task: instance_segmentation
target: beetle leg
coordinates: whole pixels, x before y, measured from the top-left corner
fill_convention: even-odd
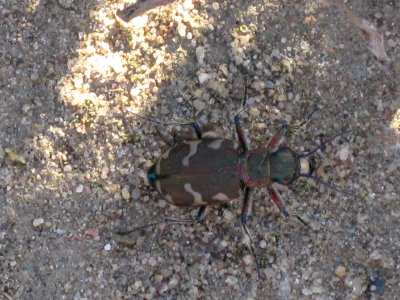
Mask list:
[[[246,109],[246,105],[248,98],[247,78],[246,76],[245,78],[245,83],[244,96],[242,100],[242,106],[240,110],[236,113],[234,117],[234,121],[239,141],[240,144],[243,150],[243,151],[247,151],[249,147],[248,148],[248,143],[246,138],[244,132],[241,122],[240,114]]]
[[[252,206],[253,202],[252,191],[249,187],[245,187],[245,193],[243,203],[241,218],[241,222],[244,232],[245,233],[249,240],[248,246],[251,252],[255,262],[256,268],[259,278],[261,278],[261,275],[258,262],[253,245],[253,241],[249,230],[246,224],[247,224],[248,217],[251,211]]]
[[[269,151],[274,152],[278,149],[279,145],[284,141],[285,137],[289,130],[289,125],[285,124],[284,124],[278,132],[273,136],[268,145],[267,148]]]
[[[298,215],[296,214],[289,214],[288,212],[281,202],[280,199],[279,195],[272,186],[268,188],[269,195],[278,207],[282,214],[286,217],[294,217],[304,225],[313,231],[315,231],[305,220]]]
[[[198,139],[201,139],[202,137],[202,127],[200,123],[196,121],[196,122],[193,123],[192,126],[196,133]]]
[[[206,213],[207,207],[208,206],[201,206],[196,217],[196,219],[199,223],[203,221],[204,221]]]
[[[281,212],[285,217],[289,217],[289,214],[286,209],[283,205],[280,200],[280,198],[278,194],[272,186],[268,187],[268,192],[270,196]]]
[[[245,187],[245,189],[244,194],[245,192],[243,203],[241,217],[241,223],[243,224],[247,224],[248,218],[248,217],[251,213],[253,203],[252,190],[249,189],[251,188]]]
[[[234,120],[238,137],[239,141],[240,144],[244,152],[248,151],[248,145],[244,132],[241,122],[240,115],[238,114],[236,114],[234,118]]]

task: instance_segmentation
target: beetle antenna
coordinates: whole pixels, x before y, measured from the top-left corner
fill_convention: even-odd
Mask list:
[[[350,129],[352,130],[346,130],[348,131],[341,132],[328,139],[323,142],[317,147],[311,151],[309,152],[303,153],[297,156],[300,158],[305,158],[310,156],[317,152],[317,151],[321,149],[328,143],[341,136],[350,132],[354,131],[354,129]]]
[[[294,217],[305,226],[311,230],[312,231],[316,233],[318,232],[307,222],[301,217],[297,214],[296,213],[292,213],[288,215],[291,217]]]
[[[196,122],[195,121],[189,122],[182,122],[184,123],[176,122],[166,122],[151,118],[145,116],[135,112],[129,109],[125,109],[125,110],[134,115],[145,120],[156,123],[162,125],[174,125],[187,126],[192,125]]]
[[[169,218],[165,218],[165,219],[150,223],[145,224],[141,226],[136,227],[128,231],[121,232],[115,233],[119,236],[122,236],[129,235],[134,232],[140,230],[156,226],[162,224],[172,224],[189,223],[198,222],[198,220],[194,219],[179,219]]]
[[[308,174],[300,174],[300,177],[308,178],[313,180],[318,184],[320,184],[335,191],[348,195],[353,196],[358,196],[354,193],[349,191],[347,191],[336,186],[328,183],[324,181],[318,177]]]
[[[313,109],[306,119],[301,123],[299,125],[295,125],[291,126],[290,127],[296,130],[300,129],[303,126],[309,122],[310,122],[311,119],[316,111],[318,111],[318,108],[316,104]]]

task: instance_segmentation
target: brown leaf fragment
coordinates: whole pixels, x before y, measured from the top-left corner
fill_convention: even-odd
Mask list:
[[[349,21],[357,30],[366,44],[369,50],[377,59],[381,61],[388,62],[389,58],[386,52],[384,40],[382,34],[378,32],[374,25],[365,19],[358,16],[344,4],[342,0],[331,0],[331,2],[339,7],[343,12]]]
[[[153,9],[160,6],[166,5],[173,2],[175,0],[137,0],[135,4],[125,7],[124,9],[117,12],[117,16],[122,20],[125,22],[129,22],[130,21],[134,18],[144,14],[145,13],[149,10]]]

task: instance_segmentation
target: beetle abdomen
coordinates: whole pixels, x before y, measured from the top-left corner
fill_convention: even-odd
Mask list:
[[[225,139],[199,139],[201,140],[185,141],[178,144],[164,152],[155,164],[149,169],[148,176],[149,182],[154,185],[160,194],[171,203],[178,206],[199,206],[213,204],[243,198],[243,189],[240,170],[241,156],[241,152],[238,148],[238,144],[234,141]]]

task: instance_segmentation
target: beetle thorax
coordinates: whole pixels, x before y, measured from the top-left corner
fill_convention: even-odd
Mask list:
[[[250,150],[246,153],[243,164],[242,173],[243,180],[246,186],[255,188],[260,187],[267,186],[271,183],[270,174],[270,170],[268,158],[264,149],[253,149],[255,150]]]

